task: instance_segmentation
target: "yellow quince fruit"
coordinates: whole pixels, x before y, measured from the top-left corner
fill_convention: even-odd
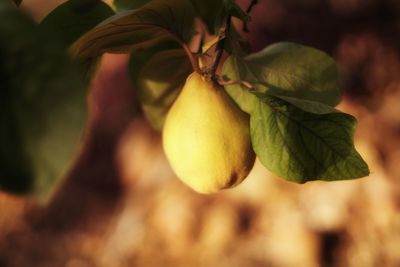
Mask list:
[[[174,171],[183,182],[196,191],[202,193],[211,193],[235,186],[242,182],[247,176],[254,164],[255,156],[251,143],[249,131],[249,116],[241,110],[226,93],[223,87],[195,72],[189,75],[184,86],[167,115],[163,131],[163,144],[166,155]]]

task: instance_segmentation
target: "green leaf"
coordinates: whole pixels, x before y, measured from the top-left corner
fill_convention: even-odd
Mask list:
[[[85,33],[110,16],[114,15],[114,11],[108,5],[101,1],[97,0],[69,0],[56,8],[48,15],[44,19],[39,25],[47,30],[54,36],[67,46],[69,46]]]
[[[245,74],[248,80],[251,73],[247,68],[247,66],[242,58],[232,55],[226,59],[223,65],[222,72],[223,77],[225,80],[234,82],[233,84],[224,86],[226,91],[235,101],[240,107],[244,111],[250,114],[256,105],[258,101],[256,95],[252,94],[249,88],[243,86],[238,82],[245,81]],[[256,80],[255,76],[252,80]],[[254,84],[251,85],[255,86]]]
[[[304,111],[317,114],[325,114],[330,113],[341,112],[340,111],[322,103],[308,100],[289,97],[279,96],[279,98],[299,108]]]
[[[47,31],[47,34],[57,39],[67,47],[68,47],[85,33],[107,18],[115,14],[115,12],[105,3],[99,0],[70,0],[55,8],[39,25],[43,31]],[[99,61],[99,58],[86,58],[78,61],[88,83],[97,69]]]
[[[251,49],[250,43],[246,40],[241,35],[234,24],[231,25],[231,26],[225,42],[224,49],[228,54],[234,57],[245,57],[250,53]]]
[[[190,0],[195,8],[197,14],[205,23],[209,32],[213,34],[217,33],[219,29],[223,26],[225,17],[228,15],[231,15],[240,19],[246,22],[250,21],[250,17],[232,0]]]
[[[122,12],[108,19],[87,33],[75,43],[72,49],[75,55],[82,57],[92,57],[106,52],[123,53],[128,52],[140,48],[150,47],[171,38],[180,43],[186,42],[190,40],[193,34],[194,12],[192,5],[186,0],[154,0],[137,10]]]
[[[167,42],[143,51],[139,51],[132,53],[130,63],[130,70],[131,76],[137,89],[138,97],[145,115],[153,128],[160,131],[163,126],[166,114],[176,98],[185,81],[189,74],[193,71],[190,63],[184,51],[173,42]]]
[[[329,181],[358,178],[369,175],[368,167],[354,147],[353,140],[356,119],[350,115],[337,111],[331,107],[310,101],[304,101],[297,99],[264,95],[259,95],[259,99],[250,119],[251,136],[253,147],[260,160],[271,172],[288,180],[299,183],[315,180],[324,180]],[[290,102],[298,102],[296,106]],[[303,106],[303,110],[297,106]]]
[[[123,10],[136,9],[142,6],[151,1],[152,0],[114,0],[113,3],[117,10]]]
[[[75,155],[82,136],[83,129],[86,119],[86,91],[76,67],[69,59],[63,45],[58,43],[38,29],[36,24],[14,7],[0,3],[0,105],[2,109],[0,117],[0,188],[9,192],[28,193],[44,198],[50,194],[61,179]]]
[[[333,59],[323,52],[316,49],[293,43],[278,43],[267,47],[261,51],[243,58],[236,56],[231,56],[225,61],[222,72],[225,79],[236,81],[245,81],[251,83],[257,92],[266,93],[273,95],[293,97],[308,100],[320,102],[332,106],[337,105],[340,101],[340,91],[338,87],[338,76],[336,64]],[[246,112],[251,113],[252,110],[256,103],[254,95],[250,93],[248,89],[238,83],[224,87],[227,91],[241,107]]]

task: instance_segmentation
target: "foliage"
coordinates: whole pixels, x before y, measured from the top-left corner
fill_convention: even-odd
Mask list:
[[[56,8],[49,14],[45,18],[40,24],[40,26],[46,28],[53,37],[56,37],[68,47],[82,35],[97,25],[103,20],[115,14],[114,12],[108,5],[101,1],[91,0],[71,0],[62,4]]]
[[[151,0],[114,0],[113,4],[117,9],[118,10],[125,10],[136,9],[142,6],[150,1]]]
[[[134,50],[147,48],[169,39],[173,39],[180,43],[188,42],[194,33],[193,27],[194,19],[194,10],[190,3],[185,0],[158,0],[150,2],[141,8],[136,10],[121,12],[103,22],[92,30],[88,32],[73,45],[72,49],[75,55],[81,57],[93,57],[105,52],[124,53]]]
[[[44,197],[49,194],[70,163],[77,151],[86,117],[86,91],[80,73],[68,56],[62,45],[54,40],[45,32],[40,30],[37,25],[13,6],[3,2],[0,5],[0,57],[1,105],[3,109],[1,116],[0,141],[0,162],[1,166],[0,181],[0,187],[9,191],[21,193],[30,193]]]
[[[156,129],[161,131],[163,126],[166,114],[179,93],[180,88],[190,73],[191,67],[184,51],[173,42],[166,42],[141,52],[132,53],[129,68],[133,82],[137,89],[137,94],[145,114],[151,125]]]
[[[324,103],[330,106],[336,106],[340,101],[340,93],[337,81],[338,76],[335,62],[327,55],[321,51],[308,47],[293,43],[278,43],[267,47],[262,51],[243,57],[233,55],[227,59],[223,67],[223,73],[225,79],[232,80],[242,80],[250,82],[256,91],[276,95],[295,97]],[[245,111],[250,113],[251,109],[255,107],[255,96],[249,92],[248,88],[245,88],[239,84],[235,84],[226,86],[227,91],[238,103]]]
[[[223,85],[229,95],[243,111],[250,115],[250,129],[253,148],[262,163],[275,174],[293,182],[302,183],[313,180],[336,180],[358,178],[369,174],[368,167],[354,148],[353,141],[356,119],[333,108],[341,101],[335,61],[323,52],[303,45],[285,42],[271,45],[256,53],[248,54],[241,36],[230,22],[234,16],[247,26],[251,17],[232,0],[115,0],[116,14],[101,0],[69,0],[55,9],[38,25],[33,22],[11,2],[0,2],[0,65],[2,104],[4,109],[0,131],[0,158],[1,162],[0,185],[3,190],[46,195],[60,179],[77,150],[85,119],[85,100],[87,81],[82,74],[91,70],[98,57],[106,52],[131,54],[129,70],[145,115],[155,129],[162,130],[166,114],[179,93],[187,77],[193,70]],[[221,73],[217,72],[223,50],[230,56],[225,60]],[[199,47],[207,47],[202,50],[192,52],[193,42],[200,39]],[[210,42],[203,46],[206,35],[213,35]],[[205,65],[199,64],[199,59],[212,58]],[[199,27],[195,20],[201,20],[205,27]],[[68,51],[72,53],[73,59],[69,57]]]
[[[356,120],[350,115],[342,113],[328,106],[310,101],[269,95],[262,95],[257,98],[256,106],[251,115],[250,125],[253,148],[263,164],[274,173],[292,181],[302,183],[313,180],[325,180],[350,179],[369,175],[368,167],[354,148],[352,139]]]

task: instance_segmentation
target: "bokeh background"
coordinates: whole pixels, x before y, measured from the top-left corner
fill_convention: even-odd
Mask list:
[[[128,77],[126,66],[128,58],[123,55],[106,55],[95,80],[89,97],[90,117],[80,156],[50,203],[43,205],[29,198],[0,193],[0,267],[155,267],[160,266],[195,267],[299,267],[395,267],[400,266],[400,2],[395,0],[260,0],[252,12],[253,18],[248,36],[254,52],[276,41],[294,41],[324,50],[336,59],[340,72],[343,101],[338,108],[357,117],[359,121],[355,139],[357,148],[370,166],[371,176],[362,179],[338,182],[312,182],[302,185],[294,184],[273,176],[258,161],[248,178],[237,188],[210,195],[197,194],[181,183],[174,175],[163,153],[159,134],[151,129],[140,113],[135,100],[135,91]],[[38,21],[62,1],[24,0],[23,7]],[[239,1],[245,8],[250,1]]]

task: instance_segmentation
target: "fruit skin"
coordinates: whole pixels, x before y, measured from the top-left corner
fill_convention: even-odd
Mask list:
[[[212,193],[235,186],[244,180],[254,164],[255,156],[250,140],[248,115],[241,111],[225,92],[223,88],[195,72],[189,75],[183,88],[167,115],[163,131],[163,144],[166,155],[174,171],[181,180],[194,190],[201,193]]]

